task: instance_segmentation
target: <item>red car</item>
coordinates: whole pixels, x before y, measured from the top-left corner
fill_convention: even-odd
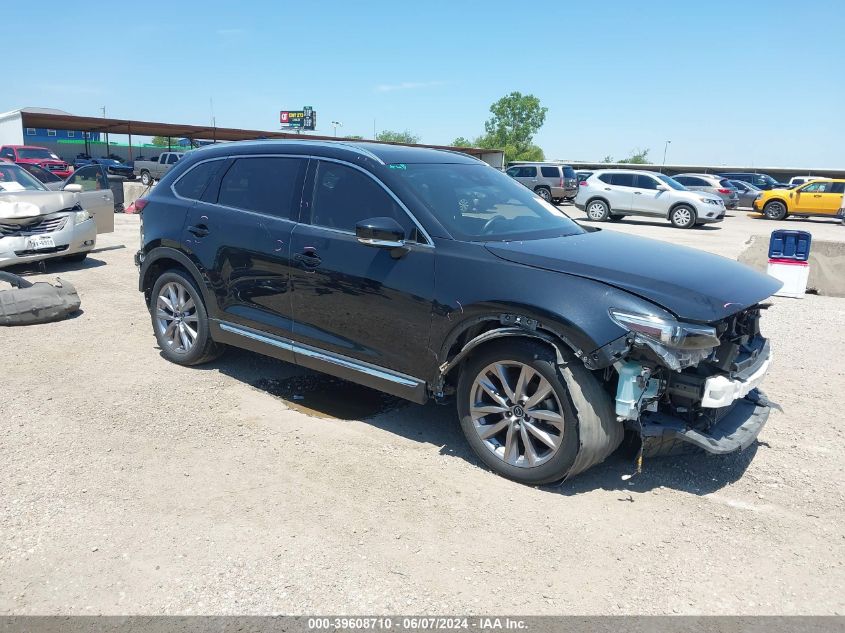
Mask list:
[[[37,165],[64,179],[73,174],[73,168],[47,148],[35,146],[13,145],[5,145],[0,148],[0,156],[16,163]]]

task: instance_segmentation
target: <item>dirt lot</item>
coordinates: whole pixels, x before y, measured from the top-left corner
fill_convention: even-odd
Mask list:
[[[137,216],[117,216],[117,233],[101,237],[98,250],[84,266],[52,266],[49,278],[58,273],[78,285],[84,313],[61,323],[0,331],[0,344],[6,353],[0,434],[0,614],[244,613],[805,614],[845,614],[845,493],[845,426],[841,421],[845,396],[845,299],[807,296],[804,300],[777,299],[763,322],[777,357],[764,388],[784,409],[773,413],[756,449],[727,458],[693,457],[645,461],[643,473],[626,482],[620,477],[633,471],[630,457],[618,456],[559,488],[532,489],[503,480],[479,466],[462,439],[453,408],[407,404],[318,378],[290,380],[304,372],[280,362],[234,351],[207,367],[184,369],[160,358],[136,283],[132,255],[138,244]],[[719,227],[686,232],[638,220],[607,227],[697,246],[735,258],[751,233],[767,234],[776,224],[748,218],[740,211]],[[823,221],[783,222],[791,228],[810,227],[818,238],[845,240],[845,228]]]

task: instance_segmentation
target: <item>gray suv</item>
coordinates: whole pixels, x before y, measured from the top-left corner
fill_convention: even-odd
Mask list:
[[[578,178],[573,168],[567,165],[537,162],[539,163],[521,163],[513,165],[506,170],[507,174],[538,194],[542,198],[550,202],[556,202],[564,200],[573,200],[578,192]]]
[[[685,173],[672,176],[674,180],[680,183],[690,190],[699,191],[703,191],[720,196],[723,199],[726,209],[734,209],[738,206],[739,198],[739,194],[735,187],[731,184],[729,179],[714,174],[692,173]]]

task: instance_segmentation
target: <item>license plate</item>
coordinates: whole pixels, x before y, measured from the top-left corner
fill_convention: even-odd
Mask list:
[[[36,236],[28,238],[28,248],[32,250],[39,250],[44,249],[55,248],[55,244],[53,238],[49,236]]]

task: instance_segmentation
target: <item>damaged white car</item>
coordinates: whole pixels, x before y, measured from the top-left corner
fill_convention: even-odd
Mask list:
[[[62,191],[50,191],[40,182],[19,166],[9,163],[0,163],[0,268],[12,265],[58,258],[79,262],[83,261],[96,244],[97,227],[94,217],[81,206],[79,198],[80,186],[71,184]]]

